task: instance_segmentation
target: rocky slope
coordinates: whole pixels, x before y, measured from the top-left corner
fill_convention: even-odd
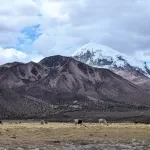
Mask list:
[[[150,69],[148,65],[144,62],[140,61],[133,57],[129,56],[126,55],[115,50],[111,48],[106,46],[93,43],[88,43],[77,50],[72,56],[76,59],[91,66],[101,68],[106,68],[111,70],[117,74],[130,81],[143,87],[148,90],[149,88],[150,90]]]
[[[107,69],[94,68],[85,64],[74,59],[69,57],[57,56],[51,56],[53,57],[48,57],[42,60],[38,63],[31,62],[26,64],[21,63],[17,63],[7,64],[0,67],[0,80],[1,84],[0,89],[0,106],[1,110],[0,112],[0,116],[4,118],[32,118],[51,117],[54,115],[59,114],[59,117],[64,114],[68,112],[87,112],[116,111],[121,111],[138,110],[136,109],[144,110],[150,108],[150,96],[144,90],[130,82],[126,80],[120,76]]]

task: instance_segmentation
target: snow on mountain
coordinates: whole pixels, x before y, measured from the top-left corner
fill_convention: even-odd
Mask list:
[[[107,46],[102,45],[93,43],[88,43],[77,50],[77,51],[71,56],[78,60],[94,67],[105,68],[109,69],[122,76],[126,78],[126,79],[133,80],[141,78],[141,76],[145,78],[150,77],[150,69],[146,63],[139,60],[138,60],[132,56],[129,56],[111,48]],[[132,77],[130,76],[131,74],[132,76]],[[131,78],[133,79],[128,79]]]

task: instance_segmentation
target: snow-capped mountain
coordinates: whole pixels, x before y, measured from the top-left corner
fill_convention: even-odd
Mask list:
[[[133,82],[133,83],[140,84],[144,84],[149,80],[150,74],[150,69],[146,63],[147,62],[143,62],[131,56],[129,56],[111,48],[107,46],[102,45],[93,43],[88,43],[77,50],[72,56],[73,57],[78,60],[87,64],[91,66],[101,68],[105,68],[109,69],[125,78],[126,79]]]

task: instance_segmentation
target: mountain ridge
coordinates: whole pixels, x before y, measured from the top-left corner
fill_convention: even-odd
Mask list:
[[[5,119],[12,118],[39,118],[46,117],[50,118],[56,116],[61,119],[60,116],[67,117],[66,114],[67,113],[69,117],[72,112],[79,114],[82,112],[97,112],[98,116],[102,112],[108,111],[112,112],[117,111],[117,112],[122,111],[126,112],[129,111],[145,110],[150,109],[150,95],[146,93],[143,89],[118,75],[107,69],[95,68],[76,60],[71,57],[66,57],[57,55],[55,56],[47,57],[43,59],[38,63],[29,62],[25,64],[19,63],[15,63],[4,65],[0,66],[0,80],[1,84],[0,89],[0,103],[1,101],[0,109],[3,111],[0,111],[0,117]]]
[[[148,84],[147,87],[150,88],[150,69],[146,63],[138,60],[133,57],[127,55],[117,51],[113,49],[103,45],[92,43],[88,43],[77,50],[72,56],[75,59],[80,61],[93,67],[101,68],[105,68],[109,69],[114,72],[135,84],[140,84],[138,85],[144,86],[144,84]]]

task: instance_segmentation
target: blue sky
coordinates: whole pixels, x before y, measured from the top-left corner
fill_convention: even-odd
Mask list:
[[[68,56],[75,52],[79,47],[89,42],[93,42],[108,46],[121,52],[135,57],[140,60],[150,62],[150,14],[150,0],[127,0],[123,1],[117,0],[109,1],[111,0],[97,0],[93,1],[89,0],[28,0],[13,0],[10,4],[10,0],[0,0],[0,59],[1,59],[0,63],[4,63],[14,61],[38,61],[44,57],[47,56],[59,54]]]
[[[29,26],[28,26],[22,29],[21,31],[22,37],[18,37],[18,42],[15,46],[15,48],[19,49],[26,52],[29,51],[30,45],[32,45],[32,44],[41,34],[39,28],[40,28],[40,24],[37,25]]]

